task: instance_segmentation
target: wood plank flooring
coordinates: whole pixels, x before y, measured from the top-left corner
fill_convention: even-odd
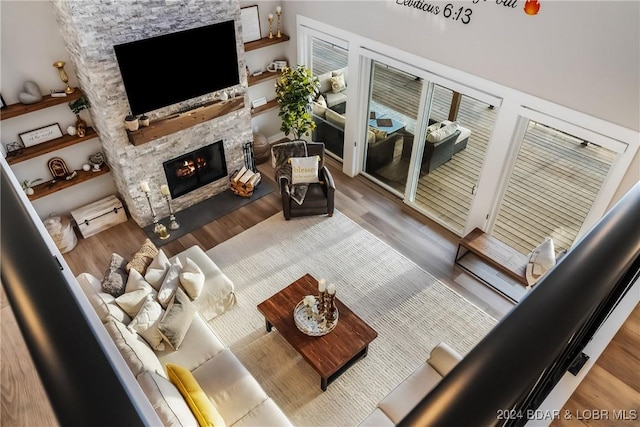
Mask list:
[[[453,263],[458,237],[426,218],[368,180],[361,177],[351,178],[343,174],[338,163],[331,159],[327,161],[337,183],[336,207],[343,213],[496,318],[501,318],[512,308],[512,304],[456,267]],[[18,330],[10,327],[7,313],[10,309],[4,301],[2,311],[2,411],[0,415],[0,426],[56,426],[57,422],[45,403],[44,393],[36,375]],[[126,258],[132,256],[145,238],[144,232],[130,219],[125,223],[86,239],[79,239],[78,246],[64,257],[74,274],[88,272],[102,278],[111,252],[117,252]],[[210,223],[164,246],[169,257],[196,243],[206,250],[249,228],[274,214],[281,212],[280,194],[273,193]],[[627,354],[619,352],[610,359],[602,357],[612,378],[605,378],[605,386],[611,388],[614,397],[619,389],[634,388],[634,378],[625,367],[637,364],[637,354],[631,359],[626,358]],[[584,391],[576,401],[572,400],[568,404],[589,408],[599,408],[598,397]],[[624,340],[609,346],[621,348],[640,348],[640,334],[624,334]],[[272,178],[273,172],[267,163],[258,166],[266,179]],[[611,365],[619,365],[620,369],[614,370]]]

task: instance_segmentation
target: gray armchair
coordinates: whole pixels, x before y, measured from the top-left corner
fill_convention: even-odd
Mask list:
[[[273,145],[271,150],[273,165],[275,169],[275,176],[282,198],[284,218],[288,220],[292,217],[315,215],[324,215],[333,216],[334,208],[335,183],[329,170],[324,163],[325,159],[324,144],[319,142],[292,141]],[[320,156],[320,161],[318,172],[319,183],[305,184],[306,190],[302,203],[298,203],[300,186],[291,184],[291,169],[287,159],[294,157],[305,157],[308,156]]]

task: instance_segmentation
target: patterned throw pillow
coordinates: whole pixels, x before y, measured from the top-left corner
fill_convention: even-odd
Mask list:
[[[112,253],[110,263],[102,282],[102,288],[104,292],[113,295],[114,297],[118,297],[124,293],[128,276],[125,270],[127,262],[123,257],[116,253]]]
[[[159,303],[154,299],[152,295],[147,295],[146,299],[134,319],[128,325],[129,330],[133,333],[137,333],[155,350],[161,351],[165,349],[163,338],[158,328],[158,323],[165,313]]]
[[[126,271],[129,273],[132,268],[136,270],[144,276],[147,268],[158,254],[158,250],[154,244],[147,238],[139,250],[134,254],[133,258],[126,266]]]
[[[319,160],[318,156],[313,156],[307,157],[290,158],[292,170],[292,184],[302,184],[315,183],[319,182],[318,175],[318,166]]]
[[[451,123],[432,132],[427,135],[427,141],[433,143],[441,142],[442,141],[449,136],[453,134],[457,131],[458,123],[457,121]]]
[[[344,76],[343,74],[339,74],[331,77],[331,82],[332,92],[334,93],[338,93],[342,91],[346,86]]]

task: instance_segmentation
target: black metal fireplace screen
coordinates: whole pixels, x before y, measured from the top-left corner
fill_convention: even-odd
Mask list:
[[[178,197],[214,181],[227,176],[227,170],[222,139],[214,143],[176,158],[163,163],[165,173],[172,198]]]

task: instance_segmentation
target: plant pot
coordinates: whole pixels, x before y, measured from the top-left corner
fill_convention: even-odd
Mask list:
[[[143,115],[139,118],[139,122],[140,126],[146,127],[149,126],[150,122],[149,116]]]
[[[127,130],[130,131],[135,131],[139,129],[139,127],[140,123],[138,118],[134,116],[127,116],[125,119],[125,125]]]

